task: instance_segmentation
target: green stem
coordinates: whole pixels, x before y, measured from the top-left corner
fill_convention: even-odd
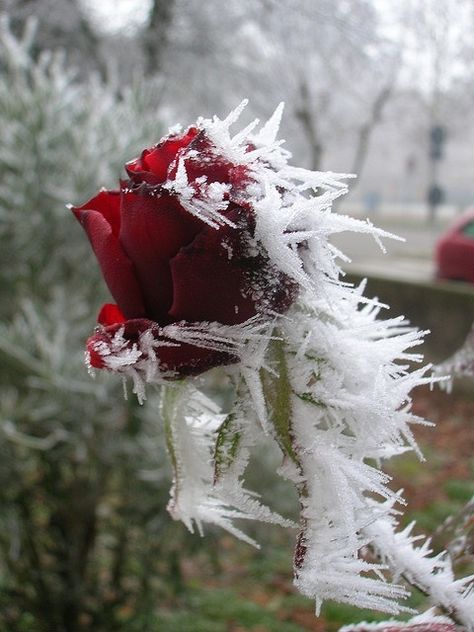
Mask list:
[[[288,367],[286,359],[284,341],[280,339],[273,341],[273,355],[276,363],[277,375],[276,377],[262,370],[261,375],[265,398],[270,408],[271,417],[276,434],[276,438],[284,454],[288,456],[295,464],[300,465],[293,445],[292,424],[292,390],[289,378]]]
[[[162,386],[161,403],[160,410],[164,428],[166,446],[171,462],[172,468],[174,473],[177,475],[178,463],[174,447],[173,432],[173,422],[176,412],[176,408],[177,402],[184,388],[184,383],[174,386]]]
[[[279,337],[278,332],[274,332],[278,338],[273,342],[273,357],[275,361],[277,373],[276,377],[263,370],[261,375],[265,398],[269,405],[271,417],[279,446],[284,454],[291,459],[296,466],[303,480],[304,476],[303,467],[298,454],[298,450],[295,444],[292,426],[292,419],[293,413],[292,398],[294,394],[290,381],[284,340]],[[305,560],[307,549],[305,541],[305,534],[307,527],[307,520],[302,517],[294,555],[295,574],[297,575]],[[307,482],[301,482],[297,486],[302,511],[304,507],[303,500],[308,496]]]

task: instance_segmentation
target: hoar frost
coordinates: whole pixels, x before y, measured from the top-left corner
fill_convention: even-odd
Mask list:
[[[295,583],[302,593],[315,599],[318,613],[323,600],[329,599],[395,614],[409,610],[400,603],[409,592],[398,582],[402,578],[422,588],[449,615],[472,631],[474,618],[474,600],[469,579],[455,582],[448,557],[432,556],[427,545],[416,546],[408,530],[398,532],[395,516],[405,501],[388,487],[390,478],[376,465],[411,448],[420,454],[411,430],[412,425],[429,423],[411,413],[411,389],[434,382],[428,366],[412,369],[423,357],[413,349],[422,343],[424,333],[411,328],[403,317],[380,320],[380,302],[364,296],[364,284],[356,288],[345,282],[338,262],[348,260],[330,242],[331,235],[344,231],[371,233],[376,241],[394,236],[365,222],[331,212],[332,201],[347,192],[346,174],[313,172],[287,164],[291,156],[276,138],[283,108],[281,104],[267,123],[257,132],[258,120],[232,136],[230,130],[245,107],[245,101],[226,118],[200,119],[198,125],[212,141],[218,153],[231,163],[245,165],[250,175],[244,194],[255,212],[255,232],[249,248],[265,251],[275,269],[290,277],[299,287],[299,297],[285,315],[269,311],[241,325],[229,326],[205,322],[188,326],[163,326],[160,342],[143,332],[134,347],[122,352],[120,331],[114,343],[119,353],[105,351],[109,368],[132,378],[135,392],[144,399],[146,382],[163,384],[162,413],[174,475],[169,511],[173,517],[202,533],[205,523],[218,525],[251,544],[257,544],[233,524],[235,519],[256,519],[291,527],[293,523],[277,515],[244,486],[243,477],[252,448],[262,435],[278,444],[284,457],[279,473],[294,483],[300,497],[301,513],[295,553]],[[184,343],[235,353],[240,363],[224,368],[235,387],[235,404],[226,415],[198,389],[196,379],[169,383],[154,360],[153,345]],[[183,152],[174,179],[164,184],[177,195],[186,210],[216,229],[228,221],[221,213],[226,207],[227,185],[200,180],[194,188],[188,184],[186,161],[198,159]],[[369,546],[379,560],[362,555]]]

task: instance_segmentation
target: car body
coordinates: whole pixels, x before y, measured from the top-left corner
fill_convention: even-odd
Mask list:
[[[474,283],[474,208],[470,208],[467,212],[462,215],[442,236],[437,243],[436,248],[437,276],[440,279],[463,281]]]

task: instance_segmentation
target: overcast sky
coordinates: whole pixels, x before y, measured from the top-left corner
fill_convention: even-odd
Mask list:
[[[146,21],[151,5],[151,0],[101,0],[101,3],[94,0],[81,0],[83,4],[87,9],[100,30],[111,32],[116,32],[122,30],[134,31],[135,29]]]

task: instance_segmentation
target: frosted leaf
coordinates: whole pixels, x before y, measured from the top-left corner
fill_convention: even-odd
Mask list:
[[[286,527],[294,525],[260,503],[256,495],[243,487],[242,476],[248,463],[249,447],[254,443],[253,433],[246,433],[246,437],[240,441],[232,457],[216,479],[213,461],[215,454],[215,440],[218,429],[226,420],[214,403],[189,384],[165,387],[162,399],[162,416],[167,437],[167,443],[174,472],[174,479],[168,509],[173,518],[182,520],[192,533],[195,525],[202,536],[204,523],[218,525],[240,539],[258,548],[258,544],[233,524],[235,519],[248,519],[272,522]]]

